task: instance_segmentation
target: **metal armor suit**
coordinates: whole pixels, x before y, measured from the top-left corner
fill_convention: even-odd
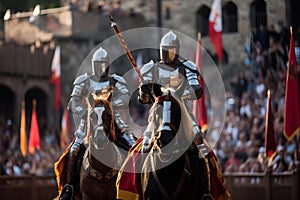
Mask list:
[[[145,104],[150,104],[154,101],[154,96],[159,96],[161,92],[155,92],[155,87],[157,90],[157,86],[160,88],[169,87],[175,90],[178,97],[182,97],[181,98],[186,105],[186,100],[195,100],[201,98],[202,94],[202,89],[198,79],[199,73],[196,66],[193,62],[189,61],[180,61],[178,57],[179,57],[179,46],[180,48],[178,37],[171,31],[162,37],[160,45],[160,62],[155,63],[151,60],[150,62],[146,64],[142,67],[141,72],[143,76],[145,81],[140,85],[139,90],[139,101]],[[152,124],[148,122],[148,125],[144,133],[143,152],[148,150],[149,141],[152,131]],[[189,106],[186,106],[191,116],[193,120],[193,129],[195,136],[202,137],[203,135],[200,128],[196,122]],[[164,106],[163,115],[163,121],[164,125],[162,126],[161,130],[171,130],[171,126],[169,128],[168,117],[164,117],[165,113],[167,114],[170,110],[169,106]],[[151,121],[151,116],[149,116],[149,122]]]
[[[135,142],[133,135],[129,131],[128,125],[122,120],[121,116],[118,112],[118,109],[124,108],[128,105],[130,97],[128,91],[125,79],[117,75],[108,75],[109,69],[109,62],[108,53],[101,47],[93,54],[92,61],[92,75],[84,74],[76,78],[73,84],[73,89],[68,106],[71,111],[80,118],[80,123],[75,133],[76,138],[71,148],[68,165],[68,183],[64,188],[60,197],[60,200],[69,199],[73,199],[73,186],[76,178],[74,172],[76,167],[77,155],[84,138],[85,138],[87,131],[87,106],[84,106],[84,102],[88,103],[90,106],[94,106],[94,100],[93,95],[107,95],[108,100],[112,101],[112,104],[114,112],[114,118],[122,133],[122,137],[131,147]],[[97,123],[97,108],[95,108],[91,115],[90,119],[91,131],[96,131],[100,127]],[[113,96],[108,94],[113,93]]]

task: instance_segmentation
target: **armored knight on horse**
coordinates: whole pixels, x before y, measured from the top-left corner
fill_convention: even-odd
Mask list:
[[[98,122],[100,121],[96,117],[88,116],[88,109],[83,104],[85,99],[89,105],[93,107],[95,103],[93,95],[95,95],[104,97],[107,96],[107,101],[112,102],[113,112],[113,116],[116,123],[121,132],[120,136],[124,141],[127,151],[135,142],[135,140],[132,133],[130,133],[129,128],[122,119],[120,114],[117,109],[126,107],[130,98],[128,93],[127,86],[125,79],[117,75],[109,75],[109,59],[107,51],[100,47],[93,55],[92,60],[92,72],[91,76],[86,73],[76,78],[71,96],[68,107],[74,114],[80,118],[80,124],[75,133],[76,138],[70,149],[67,167],[67,183],[63,188],[62,192],[59,199],[62,200],[67,200],[72,199],[74,192],[74,186],[78,170],[76,171],[77,161],[80,153],[80,149],[84,140],[87,135],[87,124],[90,123],[90,128],[95,129],[94,132],[101,128]],[[112,92],[115,95],[111,95]]]
[[[206,150],[202,140],[203,134],[199,126],[195,121],[194,116],[186,102],[188,100],[195,100],[202,97],[202,90],[198,78],[200,74],[197,69],[197,67],[192,61],[184,60],[183,61],[179,59],[179,52],[180,46],[178,38],[172,31],[170,31],[162,37],[160,45],[160,61],[155,64],[152,60],[141,68],[141,72],[145,81],[140,84],[139,91],[139,101],[144,104],[149,104],[154,103],[154,99],[163,93],[164,88],[170,88],[176,91],[177,96],[182,99],[191,116],[193,126],[193,130],[195,137],[195,141],[203,154]],[[152,124],[149,123],[144,133],[143,152],[147,152],[149,149],[149,140],[151,136],[152,128]],[[170,123],[170,119],[164,116],[162,130],[171,130]],[[164,115],[170,111],[170,107],[164,106]],[[149,116],[150,119],[153,116]]]
[[[204,139],[204,135],[196,122],[192,113],[187,104],[187,100],[195,100],[201,98],[202,94],[202,89],[199,82],[199,73],[196,66],[193,62],[179,59],[179,50],[180,46],[178,37],[171,31],[162,37],[160,45],[160,61],[155,63],[152,60],[141,68],[141,82],[139,88],[139,102],[146,104],[152,104],[148,120],[148,125],[142,138],[140,138],[131,150],[127,160],[119,172],[117,183],[117,197],[124,200],[139,199],[147,199],[151,200],[162,199],[201,199],[209,200],[216,199],[221,200],[226,200],[230,199],[230,195],[224,186],[221,172],[218,166],[216,158],[212,150]],[[144,156],[138,156],[141,151]],[[136,171],[142,171],[138,175]],[[173,160],[174,156],[178,159]],[[170,145],[172,141],[176,141]]]

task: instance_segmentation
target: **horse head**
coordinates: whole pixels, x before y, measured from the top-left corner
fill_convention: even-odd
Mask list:
[[[190,117],[186,109],[181,101],[176,97],[175,93],[172,89],[168,88],[163,90],[163,94],[157,97],[156,97],[151,113],[152,111],[153,128],[152,139],[154,142],[154,148],[162,148],[170,144],[173,140],[173,147],[178,149],[178,147],[186,144],[191,141],[192,132],[191,127],[187,124],[191,123]]]
[[[91,141],[96,148],[96,149],[100,149],[105,147],[105,146],[109,141],[114,142],[116,138],[115,131],[115,127],[113,114],[112,103],[106,98],[101,97],[103,96],[96,96],[95,94],[94,99],[94,104],[91,108],[89,113],[90,121],[89,119],[90,125],[89,129],[91,133]]]

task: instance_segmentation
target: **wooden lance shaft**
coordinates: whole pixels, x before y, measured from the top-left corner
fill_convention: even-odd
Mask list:
[[[116,23],[113,21],[113,17],[108,12],[108,17],[111,22],[111,27],[112,27],[120,42],[122,47],[126,54],[129,60],[137,74],[142,83],[143,81],[144,83],[144,79],[136,63],[134,58],[131,53],[125,41],[118,28]]]

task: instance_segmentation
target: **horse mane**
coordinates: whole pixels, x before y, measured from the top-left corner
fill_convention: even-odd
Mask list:
[[[164,90],[162,95],[158,97],[157,96],[155,100],[155,104],[156,104],[161,101],[165,99],[163,98],[169,95],[170,96],[171,96],[179,106],[181,111],[181,125],[179,130],[178,131],[178,132],[182,132],[183,131],[187,140],[188,141],[192,141],[194,137],[193,130],[192,119],[186,107],[183,103],[181,99],[178,98],[175,90],[171,88],[168,88]],[[152,129],[152,135],[155,135],[155,131],[157,130]],[[152,113],[155,110],[151,110]],[[152,120],[154,120],[154,117],[152,117]],[[153,121],[152,123],[154,123]]]
[[[96,105],[103,104],[105,108],[105,109],[102,115],[102,118],[104,126],[104,130],[107,135],[108,133],[108,136],[109,140],[122,149],[127,151],[131,148],[130,147],[125,140],[121,137],[122,133],[122,131],[118,126],[118,125],[115,120],[114,117],[113,107],[111,101],[108,100],[100,97],[95,100],[94,105],[88,105],[89,114],[92,111]],[[88,114],[88,122],[90,122],[90,121],[89,117],[90,117]],[[86,137],[85,140],[88,141],[89,137]],[[89,124],[88,126],[88,130],[90,130]]]
[[[96,105],[103,104],[105,108],[104,112],[103,110],[102,118],[104,127],[103,127],[106,134],[108,134],[109,138],[112,142],[114,142],[116,138],[115,131],[115,122],[114,117],[112,104],[109,100],[102,98],[97,98],[94,103],[93,105],[88,105],[88,113],[91,113],[91,112],[95,107]],[[90,115],[88,114],[88,122],[91,122],[90,121]],[[88,123],[88,130],[90,130],[90,124]],[[87,141],[89,137],[86,137]]]

